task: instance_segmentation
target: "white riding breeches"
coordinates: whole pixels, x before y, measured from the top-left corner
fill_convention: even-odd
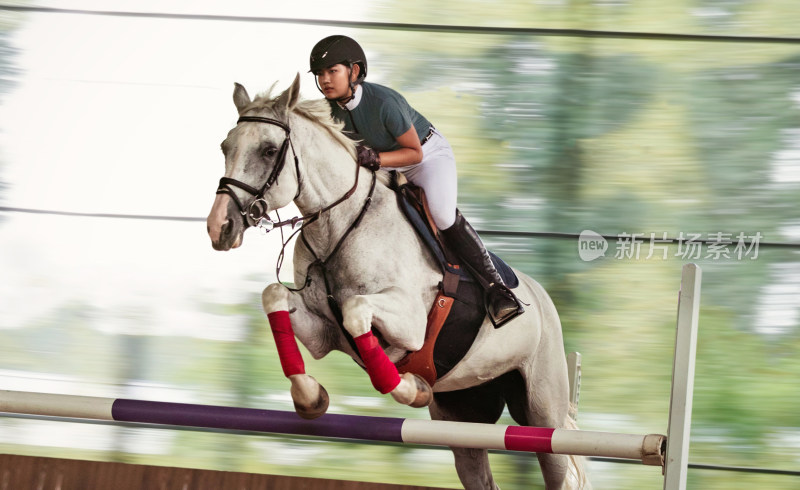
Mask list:
[[[448,228],[454,224],[456,216],[457,198],[457,172],[455,158],[452,148],[444,136],[433,128],[433,135],[422,146],[423,158],[420,163],[403,167],[396,168],[411,182],[424,190],[432,217],[438,229],[443,230]]]

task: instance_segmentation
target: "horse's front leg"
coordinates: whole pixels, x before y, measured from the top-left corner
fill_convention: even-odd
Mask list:
[[[343,326],[354,339],[360,356],[374,387],[382,394],[390,393],[397,402],[415,407],[429,406],[433,398],[432,389],[424,379],[410,372],[400,376],[396,367],[372,332],[372,327],[377,328],[394,351],[403,355],[407,351],[418,351],[423,345],[427,321],[427,312],[419,301],[412,301],[407,294],[396,288],[391,288],[377,294],[351,296],[342,302]]]
[[[286,377],[291,381],[290,393],[292,397],[296,411],[302,418],[313,419],[323,415],[327,410],[329,403],[328,393],[314,378],[306,374],[303,359],[298,347],[290,316],[297,322],[305,322],[310,325],[321,320],[306,310],[303,301],[292,301],[293,307],[290,311],[290,300],[294,294],[289,289],[278,283],[267,286],[262,294],[262,303],[264,310],[267,315],[276,344],[282,368]],[[325,354],[321,345],[319,357]],[[312,346],[312,355],[315,353]]]

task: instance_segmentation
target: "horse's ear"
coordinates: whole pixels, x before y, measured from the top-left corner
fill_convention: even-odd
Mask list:
[[[291,95],[289,103],[289,107],[292,108],[299,102],[300,94],[300,73],[298,72],[290,88]]]
[[[292,110],[296,106],[299,101],[300,95],[300,76],[299,71],[290,87],[279,96],[280,103],[285,106],[287,112]]]
[[[235,88],[233,94],[233,100],[238,112],[240,113],[252,102],[245,88],[240,83],[235,83]]]

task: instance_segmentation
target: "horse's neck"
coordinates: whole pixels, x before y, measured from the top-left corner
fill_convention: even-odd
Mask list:
[[[322,258],[331,252],[350,227],[361,211],[369,195],[373,176],[367,171],[359,168],[347,150],[329,136],[312,131],[302,137],[311,138],[311,144],[303,145],[304,149],[300,173],[301,189],[295,203],[304,215],[323,209],[341,199],[355,186],[358,171],[358,182],[352,195],[321,215],[303,231],[306,240]]]
[[[381,291],[403,278],[405,290],[420,294],[426,302],[433,301],[436,283],[442,278],[439,268],[398,207],[395,193],[379,181],[372,190],[374,174],[358,166],[349,152],[327,134],[302,134],[306,137],[314,136],[330,145],[315,143],[304,146],[304,160],[301,166],[301,191],[295,202],[304,214],[317,211],[337,201],[353,187],[357,170],[359,174],[357,189],[349,198],[320,215],[319,219],[305,226],[302,233],[303,240],[297,244],[304,251],[295,255],[295,271],[308,271],[308,263],[318,259],[325,262],[326,280],[336,288],[355,290]],[[369,206],[359,223],[355,225],[366,205]],[[399,274],[396,268],[401,263],[404,271]]]

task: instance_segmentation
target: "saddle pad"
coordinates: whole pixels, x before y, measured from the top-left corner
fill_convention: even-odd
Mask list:
[[[453,259],[449,261],[448,257],[455,257],[455,254],[446,249],[434,232],[435,226],[425,210],[425,197],[422,189],[408,182],[398,184],[399,177],[397,172],[393,172],[393,188],[396,192],[399,206],[420,237],[434,256],[443,272],[450,272],[459,276],[459,281],[474,281],[475,279],[461,267],[455,267],[450,263],[457,261]],[[489,250],[490,256],[498,272],[506,285],[513,289],[519,285],[519,280],[511,267]]]
[[[488,251],[491,258],[496,269],[506,286],[513,289],[519,286],[519,279],[512,268],[504,261],[490,251]]]

